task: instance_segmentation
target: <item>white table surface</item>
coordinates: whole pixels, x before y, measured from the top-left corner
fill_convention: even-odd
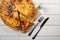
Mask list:
[[[44,16],[45,18],[48,17],[50,18],[48,21],[41,30],[37,36],[35,40],[60,40],[60,0],[33,0],[33,1],[36,6],[40,5],[42,7],[39,11],[41,12],[41,16]],[[32,35],[29,37],[28,34],[30,31],[26,33],[25,34],[20,32],[21,31],[13,30],[11,29],[4,24],[0,18],[0,40],[33,40],[31,39],[37,31],[38,28],[39,30],[39,27],[41,23],[40,23],[34,31]]]

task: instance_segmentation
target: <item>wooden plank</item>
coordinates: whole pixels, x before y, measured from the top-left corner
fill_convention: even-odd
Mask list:
[[[40,4],[41,8],[41,9],[38,10],[42,13],[40,14],[60,14],[60,5],[56,4]],[[40,5],[39,4],[35,4],[36,8]]]
[[[41,13],[42,14],[60,14],[60,7],[59,9],[60,5],[40,5],[41,7],[41,9],[39,10]]]
[[[39,38],[39,36],[44,37],[54,37],[55,36],[60,37],[60,33],[59,29],[60,31],[60,26],[44,26],[39,33],[38,36]],[[0,26],[0,36],[4,37],[2,36],[6,37],[4,36],[9,37],[13,36],[13,37],[15,36],[20,37],[18,36],[22,37],[26,37],[24,36],[29,37],[27,36],[30,31],[26,33],[25,34],[20,31],[14,30],[13,30],[10,28],[6,26]],[[38,30],[40,27],[41,26],[37,26],[33,33],[31,37],[35,35],[35,34]]]
[[[60,15],[42,15],[45,17],[49,17],[50,18],[46,24],[47,25],[56,26],[60,26],[60,18],[59,20],[60,16]]]
[[[28,40],[32,40],[32,37],[0,37],[0,40],[18,40],[16,39],[21,40],[25,40],[23,39]],[[60,37],[35,37],[37,38],[33,40],[60,40]]]
[[[34,3],[60,3],[60,0],[33,0]]]
[[[49,17],[49,19],[47,23],[44,25],[48,26],[46,25],[51,26],[60,26],[60,15],[40,15],[45,17],[43,18]],[[37,23],[37,19],[35,22]],[[38,17],[38,19],[39,19],[39,18]]]

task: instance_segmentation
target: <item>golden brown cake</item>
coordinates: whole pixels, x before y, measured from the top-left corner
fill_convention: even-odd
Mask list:
[[[0,16],[4,23],[10,27],[15,29],[22,30],[20,31],[24,32],[31,27],[32,27],[32,26],[34,23],[34,21],[37,11],[32,1],[33,0],[2,0],[1,4],[0,5]]]

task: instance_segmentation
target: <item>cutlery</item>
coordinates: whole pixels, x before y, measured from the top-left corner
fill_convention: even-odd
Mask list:
[[[43,15],[42,17],[40,17],[37,23],[30,33],[27,35],[30,36],[39,23],[44,19]]]
[[[35,39],[37,35],[46,22],[48,21],[49,17],[47,17],[43,22],[40,27],[36,34],[31,38],[34,39]]]

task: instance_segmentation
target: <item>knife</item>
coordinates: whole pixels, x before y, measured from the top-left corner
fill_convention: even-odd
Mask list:
[[[37,32],[32,38],[33,39],[35,39],[37,35],[46,22],[48,21],[49,17],[47,17],[43,22],[40,27],[40,28]]]

